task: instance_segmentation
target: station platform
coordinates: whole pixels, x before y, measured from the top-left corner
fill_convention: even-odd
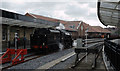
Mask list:
[[[98,57],[96,61],[96,67],[94,68],[92,68],[92,66],[94,58],[94,54],[91,54],[93,53],[88,54],[88,56],[84,58],[81,62],[79,62],[77,66],[73,68],[72,67],[75,63],[76,58],[76,54],[72,56],[64,61],[62,61],[50,68],[51,69],[59,69],[57,70],[61,69],[66,70],[71,70],[76,71],[74,70],[78,71],[76,70],[81,71],[107,71],[106,68],[105,64],[103,60],[103,56],[102,52],[101,52]],[[79,53],[79,58],[82,58],[84,54],[85,55],[87,53],[81,53],[80,55]]]
[[[93,70],[92,65],[92,60],[94,59],[94,55],[93,54],[89,54],[88,56],[83,59],[84,60],[80,62],[75,68],[70,68],[74,65],[75,61],[75,58],[76,56],[74,52],[73,53],[74,48],[69,49],[65,50],[59,52],[44,56],[30,61],[14,66],[8,69],[11,70],[16,70],[14,71],[18,70],[25,71],[23,70],[36,71],[54,71],[52,70],[56,71],[60,71],[58,70],[62,71],[60,70],[64,71],[68,70],[73,71],[106,71],[105,65],[104,64],[102,56],[102,53],[100,54],[97,60],[96,66]],[[83,53],[82,53],[78,56],[81,57],[85,54]]]
[[[89,53],[88,56],[87,56],[80,62],[79,62],[77,66],[73,68],[72,67],[75,63],[76,57],[76,53],[74,52],[75,48],[74,46],[73,48],[71,48],[60,51],[46,55],[40,57],[26,62],[24,63],[19,64],[15,66],[9,68],[10,70],[14,70],[14,71],[18,70],[22,70],[23,71],[23,70],[36,71],[59,71],[59,70],[62,71],[70,70],[71,71],[107,71],[103,60],[103,56],[102,53],[103,51],[100,53],[96,61],[96,67],[94,68],[92,68],[94,58],[94,54],[93,53]],[[86,54],[88,53],[80,53],[79,56],[80,59]],[[88,46],[93,46],[95,43],[91,44],[88,44]]]
[[[85,59],[78,64],[78,66],[73,69],[78,69],[82,71],[84,68],[84,70],[88,70],[89,71],[89,70],[100,71],[98,70],[106,71],[105,65],[103,61],[102,55],[101,53],[97,60],[95,69],[92,68],[92,61],[94,57],[93,54],[89,54]]]

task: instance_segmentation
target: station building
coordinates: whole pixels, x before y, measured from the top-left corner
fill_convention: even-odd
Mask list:
[[[60,23],[64,28],[63,29],[69,32],[70,33],[71,33],[73,39],[75,39],[79,37],[85,37],[86,31],[87,29],[88,31],[87,32],[88,36],[94,37],[97,36],[95,37],[100,37],[101,35],[105,35],[105,36],[111,33],[110,31],[99,26],[91,26],[88,24],[82,21],[67,21],[53,18],[47,17],[46,17],[39,15],[28,13],[24,14],[27,16],[29,16],[35,18],[42,19],[55,22],[60,22]]]
[[[37,19],[33,18],[23,15],[7,11],[3,10],[0,9],[0,13],[2,13],[0,16],[1,20],[0,24],[1,28],[0,30],[2,34],[0,36],[2,41],[1,42],[0,40],[3,51],[10,46],[11,47],[13,48],[15,45],[14,43],[15,39],[15,34],[16,32],[18,37],[19,43],[18,41],[19,45],[17,46],[23,46],[24,42],[23,41],[25,38],[26,44],[28,47],[30,44],[30,35],[33,34],[33,33],[36,27],[37,28],[46,28],[58,26],[60,24],[57,22],[53,22],[42,19]]]
[[[92,37],[96,38],[95,37],[97,38],[106,37],[110,35],[111,33],[112,32],[99,26],[90,26],[89,24],[83,23],[80,25],[80,30],[79,28],[80,32],[80,36],[83,37],[85,37],[87,33],[88,38],[94,38]]]
[[[111,32],[106,29],[105,31],[103,28],[99,29],[93,26],[91,26],[82,21],[66,21],[52,18],[48,17],[40,16],[42,15],[37,15],[29,13],[27,13],[24,15],[19,14],[3,10],[1,10],[0,11],[2,11],[2,15],[0,16],[2,19],[2,24],[1,22],[2,30],[2,36],[1,34],[2,38],[2,46],[3,48],[7,48],[9,46],[8,43],[10,40],[10,46],[13,47],[14,47],[14,43],[15,33],[18,33],[20,44],[19,42],[19,46],[23,46],[23,42],[22,42],[25,36],[26,41],[26,45],[30,46],[30,34],[34,34],[33,33],[36,27],[37,28],[47,28],[51,27],[55,29],[58,28],[63,29],[67,31],[71,34],[73,39],[75,39],[79,37],[85,37],[86,32],[85,32],[88,28],[88,34],[91,36],[95,36],[102,33],[102,34],[106,33],[110,33]],[[61,27],[58,27],[59,26]]]
[[[75,39],[79,37],[80,37],[80,29],[79,31],[80,25],[80,24],[85,22],[80,21],[67,21],[53,18],[43,16],[29,13],[24,14],[27,16],[29,16],[35,18],[42,19],[55,22],[60,22],[60,26],[61,25],[65,28],[61,28],[67,31],[71,34],[73,39]]]
[[[77,26],[79,25],[80,21],[66,21],[58,19],[47,17],[39,15],[28,13],[25,14],[25,15],[33,18],[42,19],[54,22],[60,22],[60,27],[64,27],[60,29],[63,29],[69,32],[72,36],[73,39],[74,37],[74,39],[78,37]],[[56,29],[56,27],[53,28]]]

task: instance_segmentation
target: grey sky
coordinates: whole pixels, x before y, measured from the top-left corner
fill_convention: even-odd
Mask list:
[[[81,20],[91,25],[98,26],[102,26],[103,28],[103,26],[100,22],[97,16],[97,3],[96,1],[98,0],[93,0],[92,2],[88,2],[87,0],[86,1],[74,0],[75,1],[71,0],[70,1],[64,0],[66,1],[62,0],[61,0],[62,2],[57,1],[56,3],[56,1],[44,0],[38,0],[40,1],[36,0],[27,2],[29,0],[24,1],[26,0],[8,0],[10,1],[3,0],[1,9],[2,9],[18,13],[23,14],[23,15],[28,12],[31,13],[39,15],[41,15],[54,18],[65,20],[72,21],[76,21]]]

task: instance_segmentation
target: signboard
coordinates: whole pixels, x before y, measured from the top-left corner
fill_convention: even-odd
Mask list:
[[[80,39],[77,39],[77,48],[82,47],[82,39],[78,38]]]

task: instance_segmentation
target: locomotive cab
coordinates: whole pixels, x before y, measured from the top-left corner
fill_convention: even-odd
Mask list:
[[[72,39],[71,34],[64,30],[60,30],[61,32],[61,41],[63,42],[61,42],[64,46],[64,48],[68,48],[72,47],[73,40]]]

